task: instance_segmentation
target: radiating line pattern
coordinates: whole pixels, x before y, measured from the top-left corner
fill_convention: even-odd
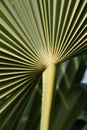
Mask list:
[[[38,80],[39,76],[50,63],[58,63],[66,60],[81,53],[86,52],[87,52],[87,1],[85,0],[1,0],[0,4],[1,10],[1,16],[0,20],[1,22],[1,26],[0,53],[0,82],[1,80],[0,87],[0,98],[2,101],[0,107],[0,112],[3,116],[4,111],[8,109],[11,104],[21,95],[24,93],[24,98],[30,89],[32,85],[33,86],[34,86]]]

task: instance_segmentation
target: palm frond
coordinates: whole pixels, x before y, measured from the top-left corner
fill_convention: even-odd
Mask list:
[[[9,110],[12,108],[13,104],[15,105],[14,109],[12,109],[11,113],[6,117],[6,121],[2,121],[3,123],[1,128],[5,128],[4,127],[10,118],[23,101],[28,93],[29,92],[34,88],[37,83],[43,72],[51,63],[56,64],[58,64],[77,55],[82,53],[87,52],[87,31],[86,33],[87,27],[87,1],[85,0],[29,0],[3,0],[0,2],[1,12],[1,27],[0,54],[0,58],[1,62],[0,69],[1,72],[0,77],[1,84],[0,85],[0,95],[1,103],[0,107],[1,119],[6,116],[4,114],[8,115]],[[22,109],[20,113],[21,113],[23,109]],[[19,100],[19,102],[16,101]]]

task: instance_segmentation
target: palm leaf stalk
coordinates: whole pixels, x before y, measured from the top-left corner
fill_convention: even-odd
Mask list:
[[[0,66],[1,72],[0,76],[1,78],[1,83],[0,88],[1,94],[0,98],[3,100],[4,98],[6,101],[1,107],[0,113],[1,111],[2,115],[18,97],[25,92],[29,91],[32,87],[28,86],[34,86],[41,75],[42,75],[43,84],[42,105],[41,126],[41,130],[46,130],[50,129],[50,125],[52,109],[52,105],[54,100],[55,94],[56,83],[58,64],[77,55],[82,53],[87,52],[87,20],[87,1],[85,0],[34,0],[2,0],[0,4],[1,10],[1,41],[0,45],[1,51],[0,56],[1,54],[1,68]],[[9,98],[9,100],[6,100],[7,95]],[[12,95],[14,91],[16,93],[13,95]]]
[[[43,88],[42,103],[42,113],[41,117],[42,115],[41,122],[41,130],[43,129],[47,130],[51,129],[48,127],[52,126],[50,124],[52,120],[52,109],[54,97],[55,92],[56,88],[55,90],[56,86],[57,72],[57,66],[54,64],[50,64],[52,65],[49,65],[43,74]]]

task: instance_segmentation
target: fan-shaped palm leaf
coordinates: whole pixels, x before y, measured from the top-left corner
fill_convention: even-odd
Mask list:
[[[28,0],[2,0],[0,4],[1,10],[1,41],[0,45],[1,51],[0,56],[1,54],[1,84],[0,86],[1,94],[0,98],[7,101],[1,106],[0,112],[2,113],[20,96],[24,93],[23,99],[30,89],[35,85],[39,78],[43,72],[43,92],[42,105],[41,130],[49,130],[50,116],[53,96],[55,90],[57,73],[58,63],[62,62],[72,57],[87,51],[87,1],[85,0]],[[46,115],[43,113],[47,113]]]

